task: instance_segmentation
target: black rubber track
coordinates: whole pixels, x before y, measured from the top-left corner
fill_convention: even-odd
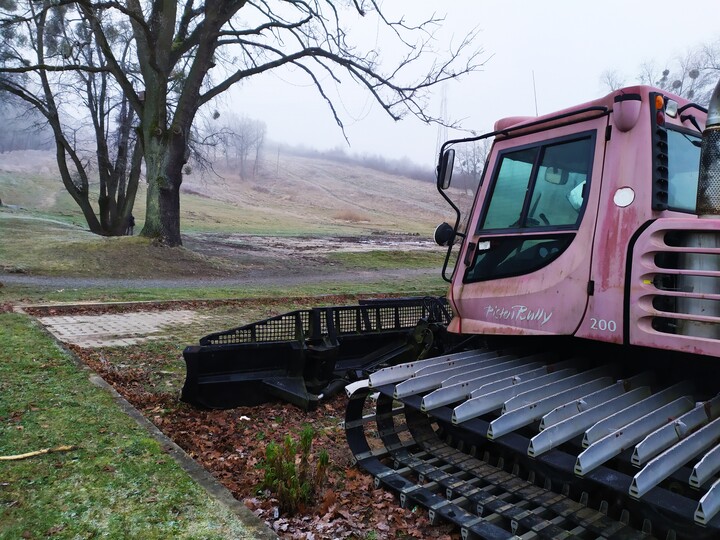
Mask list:
[[[375,484],[398,494],[402,506],[426,508],[432,523],[441,520],[453,523],[460,528],[463,538],[476,538],[492,540],[514,538],[570,539],[603,538],[610,540],[648,539],[653,537],[626,524],[565,496],[534,484],[534,474],[526,480],[504,470],[502,461],[494,465],[451,446],[438,435],[438,429],[428,416],[411,407],[401,407],[383,392],[378,395],[374,414],[363,416],[370,393],[369,388],[360,388],[350,396],[345,425],[347,440],[357,464],[375,478]]]

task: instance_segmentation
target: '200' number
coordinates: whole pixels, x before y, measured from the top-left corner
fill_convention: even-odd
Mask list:
[[[615,332],[617,328],[616,322],[612,320],[608,320],[602,319],[591,318],[591,329],[595,330]]]

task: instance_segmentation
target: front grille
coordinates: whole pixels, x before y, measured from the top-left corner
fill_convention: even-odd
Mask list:
[[[718,345],[707,345],[711,342],[720,342],[720,231],[713,230],[714,221],[686,218],[658,220],[642,235],[636,244],[632,264],[632,273],[630,305],[636,327],[641,334],[671,334],[682,340],[668,346],[660,342],[660,348],[679,349],[700,353],[717,355]],[[640,344],[659,345],[651,341]],[[712,347],[716,352],[708,350],[708,346]]]

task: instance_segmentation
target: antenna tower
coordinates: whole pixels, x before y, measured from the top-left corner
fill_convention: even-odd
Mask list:
[[[441,93],[441,100],[439,117],[442,123],[447,123],[448,114],[447,109],[447,85],[443,83]],[[438,154],[443,143],[448,140],[448,127],[439,123],[438,128],[436,146],[436,154]]]

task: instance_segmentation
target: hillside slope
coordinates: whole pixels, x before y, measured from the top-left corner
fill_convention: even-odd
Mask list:
[[[320,159],[284,155],[275,160],[265,160],[255,178],[241,179],[238,172],[218,166],[214,171],[192,172],[184,177],[181,200],[183,232],[212,232],[275,235],[305,235],[326,234],[365,235],[373,233],[409,233],[429,237],[437,224],[444,220],[452,219],[453,215],[432,184],[349,164],[343,164]],[[82,217],[59,180],[52,152],[29,151],[0,154],[0,199],[5,203],[45,213],[67,216],[68,221],[83,225]],[[144,218],[144,190],[140,190],[134,211],[140,229]]]

